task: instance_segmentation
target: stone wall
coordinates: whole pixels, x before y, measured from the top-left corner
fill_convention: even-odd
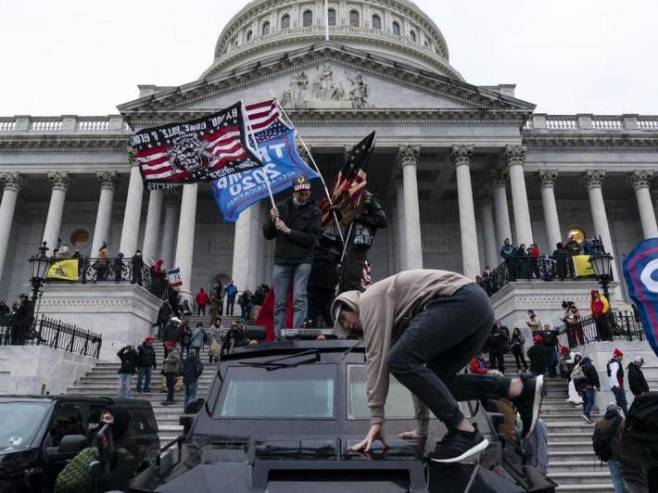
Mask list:
[[[161,304],[159,300],[144,289],[136,285],[126,284],[116,284],[110,282],[87,284],[50,284],[46,286],[41,305],[40,312],[44,315],[101,334],[103,339],[101,350],[100,359],[107,361],[119,361],[115,354],[127,344],[139,345],[146,336],[153,334],[153,325]]]
[[[97,360],[92,357],[88,357],[58,349],[53,349],[47,346],[30,346],[0,346],[0,394],[10,394],[33,395],[49,393],[54,394],[64,393],[74,382],[92,369]]]

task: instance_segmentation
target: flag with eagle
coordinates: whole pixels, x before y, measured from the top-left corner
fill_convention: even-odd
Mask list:
[[[338,174],[335,184],[331,192],[331,202],[326,198],[320,202],[322,213],[322,228],[328,227],[333,220],[332,207],[339,215],[343,224],[350,224],[366,190],[367,182],[367,174],[366,170],[370,155],[374,147],[376,133],[374,131],[352,148],[347,157],[345,164]]]
[[[139,165],[145,188],[149,190],[175,187],[185,184],[212,181],[232,174],[262,166],[255,139],[250,130],[244,104],[239,102],[229,107],[205,117],[193,121],[174,123],[141,130],[133,135],[130,142],[136,160]]]

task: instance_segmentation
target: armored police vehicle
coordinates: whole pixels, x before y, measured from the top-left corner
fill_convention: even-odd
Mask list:
[[[349,449],[367,433],[370,417],[366,397],[366,371],[364,349],[357,340],[301,340],[297,339],[235,350],[220,362],[207,399],[197,414],[181,417],[187,433],[167,446],[161,462],[140,475],[133,483],[133,492],[257,493],[338,492],[379,493],[420,492],[553,492],[556,485],[534,468],[524,465],[524,457],[518,446],[499,437],[496,427],[502,416],[486,412],[484,403],[463,403],[462,407],[492,444],[474,463],[442,466],[426,461],[425,454],[434,448],[446,431],[442,423],[433,418],[429,438],[421,441],[405,441],[394,438],[401,432],[415,429],[414,411],[410,392],[397,382],[391,379],[385,425],[389,448],[380,447],[369,453],[355,453]]]

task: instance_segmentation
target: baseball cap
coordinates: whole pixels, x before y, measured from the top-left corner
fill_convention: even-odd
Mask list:
[[[311,190],[311,183],[309,179],[305,174],[302,174],[297,176],[294,180],[294,185],[293,187],[294,191],[307,190]]]

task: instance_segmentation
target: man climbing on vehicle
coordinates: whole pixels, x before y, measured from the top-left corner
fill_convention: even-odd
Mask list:
[[[354,335],[362,332],[365,342],[367,366],[367,395],[371,416],[371,427],[366,437],[352,449],[369,451],[375,441],[379,440],[386,445],[384,431],[384,410],[389,384],[389,372],[413,393],[416,412],[417,430],[400,435],[408,439],[426,437],[429,430],[429,410],[448,427],[448,432],[430,457],[434,461],[444,463],[459,462],[485,450],[489,443],[460,411],[458,401],[509,398],[518,410],[523,423],[523,439],[532,432],[539,414],[543,392],[543,376],[512,378],[459,373],[482,348],[494,323],[494,315],[487,294],[471,280],[452,272],[437,270],[410,270],[395,275],[373,284],[364,293],[349,291],[338,296],[332,307],[338,335]]]

